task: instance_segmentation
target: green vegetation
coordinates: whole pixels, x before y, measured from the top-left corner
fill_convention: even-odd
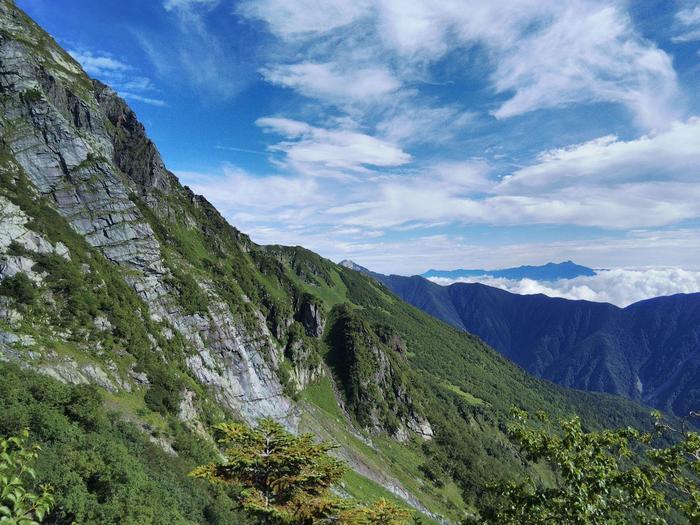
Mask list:
[[[692,523],[700,522],[700,434],[684,431],[681,440],[671,447],[653,447],[654,434],[630,428],[584,433],[579,417],[561,420],[561,428],[553,429],[547,416],[539,413],[535,425],[529,422],[526,413],[515,409],[515,421],[508,426],[509,434],[519,445],[527,461],[545,461],[554,471],[557,477],[552,485],[540,486],[530,478],[493,485],[488,496],[480,500],[481,519],[473,521],[487,525],[542,525],[550,523],[615,525],[624,523],[651,524],[666,524],[672,504]],[[643,451],[648,460],[639,457]]]
[[[29,434],[27,430],[23,430],[18,436],[0,439],[0,524],[7,525],[38,525],[53,506],[54,500],[50,487],[45,485],[41,487],[41,494],[35,494],[26,488],[36,477],[33,467],[40,449],[37,445],[27,446]]]
[[[22,330],[45,342],[52,350],[80,358],[88,354],[92,361],[102,356],[111,358],[128,353],[141,371],[145,371],[154,387],[147,393],[147,404],[158,411],[176,411],[183,384],[190,381],[183,357],[190,351],[179,333],[169,340],[161,335],[161,326],[151,320],[148,308],[127,283],[121,270],[88,244],[44,198],[33,194],[31,184],[21,170],[17,170],[0,188],[0,193],[18,206],[30,219],[28,226],[54,243],[61,242],[70,250],[70,260],[56,254],[31,253],[16,244],[10,246],[10,252],[32,258],[35,262],[33,270],[44,274],[43,286],[37,287],[23,272],[0,282],[0,294],[12,297],[26,308]],[[94,328],[93,320],[100,315],[106,317],[112,328],[107,334]],[[59,343],[54,334],[57,329],[69,334],[70,344],[75,345],[72,352],[65,343]],[[39,294],[50,292],[51,301],[38,301]],[[99,345],[102,350],[99,355],[87,349]],[[153,352],[154,343],[163,353]]]
[[[67,386],[45,377],[0,363],[0,396],[3,406],[0,416],[0,435],[21,435],[22,429],[29,428],[32,440],[43,449],[34,466],[37,481],[52,486],[56,505],[46,514],[45,524],[81,523],[95,525],[129,524],[134,525],[155,525],[228,524],[245,522],[245,517],[233,510],[235,491],[207,485],[187,477],[187,473],[200,462],[212,460],[216,455],[213,447],[190,433],[186,428],[180,428],[181,437],[173,444],[178,448],[178,457],[171,456],[149,441],[140,429],[105,409],[98,389],[90,386]],[[26,490],[36,492],[41,487],[27,480]]]
[[[330,350],[327,355],[327,359],[334,372],[345,395],[348,410],[352,413],[362,428],[373,428],[379,424],[391,433],[395,433],[410,416],[414,409],[409,393],[411,389],[403,369],[404,365],[396,353],[381,340],[389,340],[387,333],[379,333],[379,327],[373,327],[355,311],[346,305],[333,307],[330,317],[327,340]]]
[[[219,443],[225,446],[223,463],[214,463],[195,469],[190,475],[218,483],[230,484],[243,487],[237,499],[243,508],[260,517],[264,523],[309,525],[326,522],[365,525],[401,525],[407,522],[410,513],[381,498],[370,506],[362,506],[353,501],[333,495],[330,490],[342,477],[346,469],[344,463],[327,454],[335,447],[328,443],[315,443],[313,435],[307,434],[295,436],[286,431],[280,424],[264,418],[255,429],[243,424],[221,424],[216,426],[219,436]]]
[[[23,271],[10,277],[8,277],[0,281],[0,295],[7,296],[13,298],[19,303],[23,305],[33,305],[37,297],[37,292],[36,287],[29,277]]]

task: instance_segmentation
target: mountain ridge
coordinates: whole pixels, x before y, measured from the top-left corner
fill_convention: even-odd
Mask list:
[[[569,387],[617,394],[684,417],[700,403],[700,388],[692,386],[700,383],[700,293],[674,295],[643,300],[623,308],[612,304],[552,297],[542,294],[520,295],[478,283],[454,283],[448,286],[441,286],[419,276],[408,277],[370,272],[371,276],[384,284],[407,302],[458,328],[477,335],[501,353],[535,375]]]
[[[428,278],[454,279],[483,276],[487,277],[513,279],[513,280],[530,279],[547,282],[563,279],[571,279],[582,276],[595,276],[597,271],[577,264],[570,260],[558,263],[549,262],[543,265],[524,265],[510,268],[490,270],[474,269],[441,270],[431,269],[419,275]]]

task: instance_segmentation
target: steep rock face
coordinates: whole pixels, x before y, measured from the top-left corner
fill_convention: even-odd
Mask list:
[[[305,328],[307,334],[311,337],[319,337],[323,334],[325,326],[325,321],[322,309],[322,305],[306,298],[302,302],[298,315],[299,320]]]
[[[140,194],[156,216],[166,216],[171,210],[159,205],[164,195],[187,195],[185,191],[165,168],[159,154],[128,106],[108,87],[90,81],[78,65],[8,0],[0,1],[0,104],[2,145],[15,159],[40,196],[46,197],[69,222],[73,229],[112,261],[124,268],[124,276],[148,305],[152,319],[169,323],[189,342],[195,352],[187,361],[195,377],[213,389],[218,400],[230,409],[251,420],[260,416],[271,416],[294,425],[293,405],[284,395],[275,371],[277,360],[272,342],[260,343],[269,336],[263,321],[248,331],[211,289],[202,286],[202,293],[212,298],[206,312],[190,316],[178,303],[174,287],[170,284],[171,270],[163,257],[161,246],[148,219],[132,199],[132,194]]]
[[[407,439],[409,430],[429,440],[433,434],[431,426],[414,400],[403,371],[401,351],[406,346],[396,334],[387,333],[385,327],[373,328],[355,312],[345,307],[337,307],[332,314],[332,327],[328,335],[328,341],[331,348],[331,365],[340,379],[348,409],[356,417],[359,424],[365,428],[377,431],[387,428],[399,440]]]
[[[134,112],[112,89],[98,81],[94,81],[96,99],[104,114],[114,128],[112,138],[114,163],[137,187],[144,194],[148,194],[154,189],[168,192],[178,185],[174,176],[167,171],[158,151],[154,144],[147,136],[144,127],[138,120]]]

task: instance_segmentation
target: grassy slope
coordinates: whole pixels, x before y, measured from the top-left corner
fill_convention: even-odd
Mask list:
[[[556,417],[579,413],[589,427],[613,427],[648,421],[648,410],[616,397],[568,390],[532,377],[472,336],[457,330],[400,301],[384,287],[354,271],[339,267],[309,252],[304,252],[306,266],[322,268],[317,273],[336,274],[343,282],[343,291],[358,313],[371,323],[391,325],[403,337],[407,346],[409,383],[414,397],[418,399],[436,432],[435,440],[420,446],[416,445],[385,447],[392,472],[398,472],[399,479],[425,499],[434,504],[449,515],[451,507],[460,505],[458,498],[449,498],[454,492],[453,480],[457,482],[468,503],[485,483],[500,477],[511,477],[525,471],[501,429],[511,406],[517,406],[532,412],[542,410]],[[327,411],[330,393],[323,396],[313,389],[308,398]],[[436,484],[410,483],[427,477],[435,477]],[[407,461],[392,462],[391,457],[410,457]],[[323,289],[322,280],[316,280],[314,286]]]

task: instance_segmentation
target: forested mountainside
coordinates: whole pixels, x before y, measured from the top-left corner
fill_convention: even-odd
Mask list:
[[[79,65],[9,0],[0,0],[0,361],[0,434],[9,435],[26,426],[44,448],[36,479],[55,484],[57,503],[47,523],[227,523],[248,518],[233,515],[226,489],[202,485],[184,474],[216,453],[208,431],[213,424],[230,418],[252,422],[263,416],[275,418],[292,431],[307,430],[339,444],[338,454],[354,468],[339,490],[358,498],[393,497],[434,519],[456,522],[468,512],[486,482],[527,473],[526,467],[503,432],[511,405],[556,416],[580,413],[588,428],[648,423],[648,410],[618,397],[572,391],[534,378],[479,340],[412,307],[371,278],[335,264],[300,247],[260,246],[228,224],[211,204],[182,185],[168,169],[134,113],[112,89],[86,75]],[[546,469],[527,471],[537,478],[547,479]]]
[[[544,295],[520,295],[477,283],[457,283],[444,287],[419,277],[387,276],[369,272],[405,301],[456,327],[478,336],[489,345],[533,374],[567,387],[617,394],[683,417],[700,406],[700,294],[681,294],[642,301],[623,308],[604,303],[548,297]]]

